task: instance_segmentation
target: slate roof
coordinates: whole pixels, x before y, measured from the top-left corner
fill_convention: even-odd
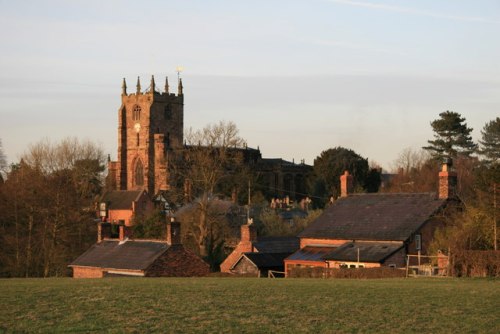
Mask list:
[[[253,246],[257,252],[262,253],[286,253],[290,254],[294,252],[299,249],[300,245],[300,239],[296,237],[259,237],[258,240],[253,242]]]
[[[108,202],[108,209],[114,210],[127,209],[132,209],[132,202],[138,200],[141,194],[145,190],[127,191],[123,191],[117,190],[119,191],[108,191],[102,196],[101,201]]]
[[[359,250],[359,258],[360,262],[365,262],[380,263],[403,247],[403,243],[394,243],[372,242],[351,242],[343,245],[327,254],[324,258],[326,260],[330,260],[354,262],[358,261],[358,248]]]
[[[123,242],[112,240],[105,240],[95,244],[69,265],[72,266],[81,266],[120,269],[137,270],[145,270],[162,254],[169,248],[169,245],[165,242],[138,240],[128,240]]]
[[[286,258],[287,260],[310,261],[316,261],[320,262],[325,261],[325,256],[332,252],[337,247],[332,247],[310,246],[306,246]]]
[[[394,241],[405,241],[416,231],[445,204],[446,200],[436,198],[434,193],[407,193],[403,194],[355,194],[338,200],[325,210],[322,215],[309,225],[304,231],[298,235],[302,238],[335,239],[359,240]]]
[[[260,269],[283,267],[284,265],[284,259],[291,253],[257,253],[254,252],[250,253],[246,253],[242,254],[239,261],[237,261],[233,266],[233,268],[238,264],[242,257],[246,257]]]

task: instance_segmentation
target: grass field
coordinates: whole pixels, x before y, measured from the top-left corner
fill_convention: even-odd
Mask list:
[[[468,332],[489,333],[500,333],[500,280],[472,279],[418,279],[350,280],[221,278],[142,278],[66,279],[0,279],[0,332],[96,332],[137,333],[152,332],[265,333],[269,332],[288,333],[312,332],[317,333],[343,333],[362,332],[403,333],[464,333]]]

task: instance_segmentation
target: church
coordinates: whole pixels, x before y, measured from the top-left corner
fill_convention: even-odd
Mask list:
[[[169,164],[175,156],[182,156],[182,151],[190,148],[184,144],[184,91],[182,77],[177,80],[177,95],[171,91],[167,77],[162,90],[156,85],[154,76],[152,76],[149,86],[143,91],[139,77],[137,81],[135,93],[128,93],[125,77],[123,80],[121,94],[121,104],[118,111],[118,148],[117,161],[108,161],[108,188],[115,190],[145,190],[150,196],[155,197],[169,190],[172,185]],[[244,162],[254,173],[258,173],[260,181],[259,188],[264,189],[263,193],[267,199],[287,197],[292,200],[299,200],[306,197],[306,178],[313,168],[303,162],[298,164],[280,159],[262,158],[260,150],[246,147],[239,149],[244,157]]]

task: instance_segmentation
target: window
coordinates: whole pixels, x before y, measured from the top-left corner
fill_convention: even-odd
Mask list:
[[[143,165],[140,159],[139,158],[136,162],[134,172],[134,184],[137,186],[143,186],[144,184],[144,183]]]
[[[172,109],[170,104],[169,104],[165,106],[164,111],[164,116],[165,120],[169,120],[172,119]]]
[[[140,116],[141,110],[140,106],[136,105],[135,105],[133,109],[133,120],[140,120]]]
[[[418,252],[419,251],[423,248],[420,247],[422,246],[421,243],[421,236],[420,234],[416,234],[415,237],[415,248]]]

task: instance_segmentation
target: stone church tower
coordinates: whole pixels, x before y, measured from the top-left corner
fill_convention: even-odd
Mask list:
[[[143,93],[139,77],[138,77],[135,94],[128,94],[125,79],[123,79],[121,99],[121,105],[118,112],[118,161],[109,161],[108,165],[110,188],[117,190],[133,190],[146,189],[150,195],[154,195],[163,190],[168,190],[168,162],[169,152],[182,147],[183,143],[183,88],[181,78],[178,84],[178,94],[170,93],[168,79],[166,79],[163,93],[158,92],[156,87],[153,75],[149,86]]]

